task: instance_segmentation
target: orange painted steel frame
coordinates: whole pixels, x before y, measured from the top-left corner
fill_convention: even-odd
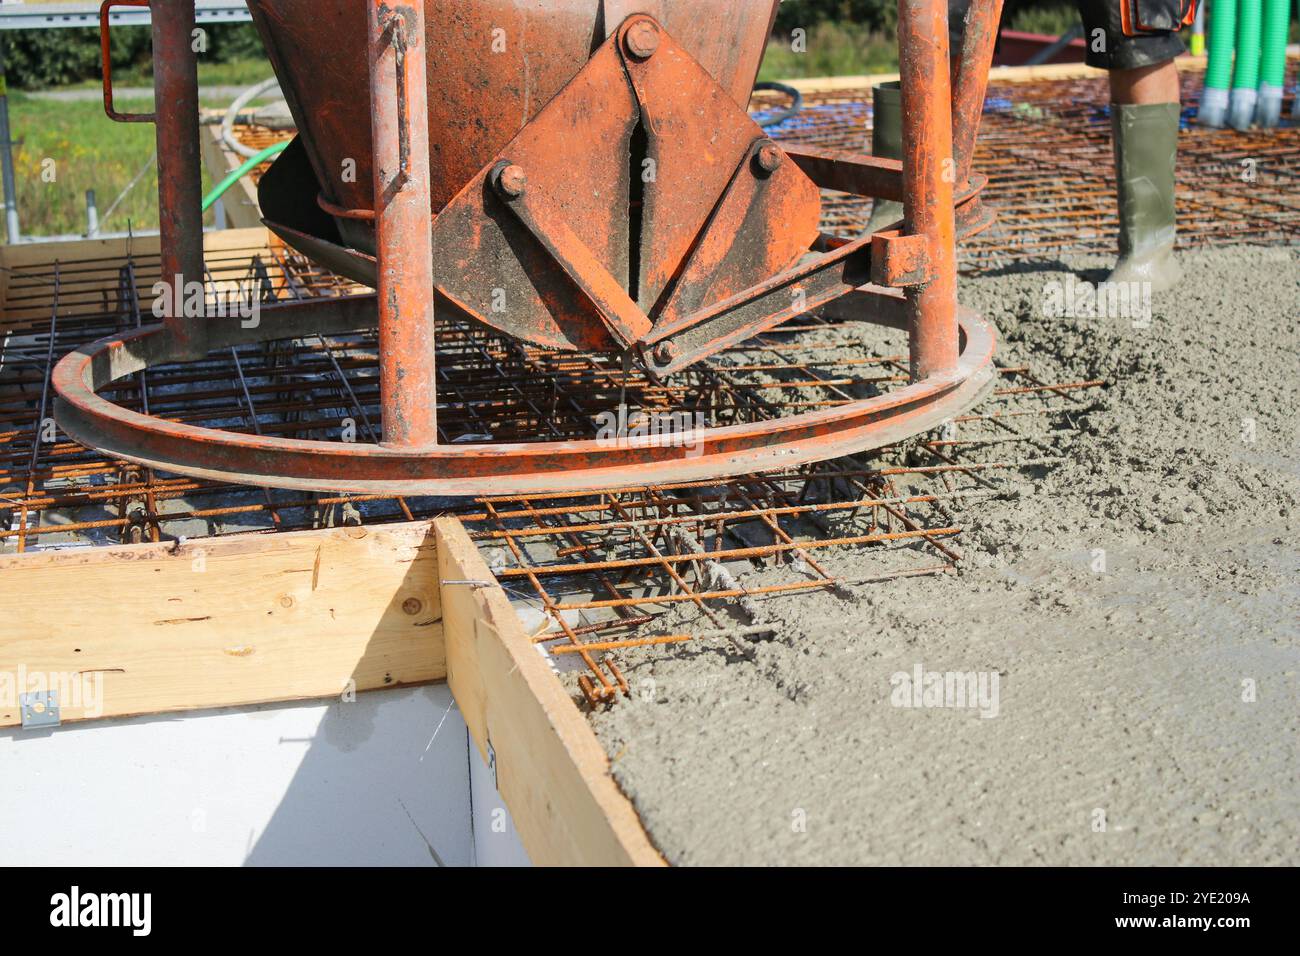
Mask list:
[[[437,444],[435,381],[434,302],[432,267],[429,132],[425,121],[426,62],[422,0],[392,9],[386,0],[367,0],[371,125],[375,156],[373,167],[378,261],[377,297],[380,365],[380,397],[384,445],[397,449],[429,447]]]
[[[174,2],[159,0],[105,0],[100,9],[101,46],[105,111],[110,118],[119,122],[155,122],[156,128],[162,280],[174,288],[165,301],[179,305],[186,299],[186,283],[204,281],[201,168],[197,61],[192,46],[196,20],[193,0]],[[109,16],[113,6],[151,7],[153,50],[177,52],[154,58],[155,112],[150,114],[119,114],[113,107]],[[205,343],[206,325],[168,310],[163,319],[174,341],[177,359],[199,359],[208,351]]]
[[[377,294],[265,307],[256,329],[235,321],[167,316],[164,324],[96,342],[64,357],[53,374],[58,421],[71,437],[126,459],[184,474],[284,487],[405,493],[541,492],[727,475],[809,462],[886,444],[936,426],[978,400],[991,384],[994,336],[987,323],[956,305],[955,240],[991,221],[977,204],[982,179],[969,171],[1001,0],[975,0],[968,18],[967,39],[955,64],[949,64],[946,0],[900,0],[898,30],[903,94],[903,162],[812,149],[782,150],[764,138],[751,147],[754,176],[770,176],[786,156],[818,186],[903,200],[903,227],[848,242],[821,237],[823,255],[695,312],[646,329],[618,290],[561,223],[533,221],[529,206],[517,202],[511,228],[531,228],[599,309],[601,296],[622,303],[611,317],[601,314],[612,336],[637,338],[640,361],[651,375],[664,375],[791,317],[790,294],[806,292],[806,306],[908,330],[913,382],[895,392],[818,411],[762,422],[702,429],[675,445],[641,439],[472,445],[437,442],[428,109],[425,69],[425,0],[366,0]],[[271,438],[163,421],[110,403],[94,393],[112,381],[154,365],[193,358],[211,348],[374,327],[380,327],[382,445]],[[164,275],[202,277],[196,67],[189,34],[194,22],[193,0],[152,0]],[[630,70],[672,40],[653,19],[632,15],[607,43],[617,42]],[[482,177],[506,204],[527,194],[528,173],[500,157]],[[741,243],[747,219],[727,217]],[[729,192],[715,198],[719,217]]]

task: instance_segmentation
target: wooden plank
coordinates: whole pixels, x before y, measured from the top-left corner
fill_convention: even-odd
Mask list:
[[[205,119],[213,119],[201,127],[201,156],[212,183],[218,183],[242,164],[244,158],[228,148],[222,138],[220,120],[225,112],[221,110],[205,110]],[[225,193],[221,200],[229,228],[237,229],[250,228],[261,228],[261,212],[257,199],[256,188],[250,176],[244,176]]]
[[[498,787],[530,858],[536,865],[663,865],[663,859],[652,846],[634,810],[610,776],[608,759],[586,720],[529,637],[463,527],[453,518],[434,521],[442,591],[449,685],[480,753],[487,759],[489,744],[494,755]],[[455,582],[484,582],[482,586]]]
[[[1058,80],[1101,77],[1105,71],[1079,63],[1059,63],[1034,66],[998,66],[990,68],[989,79],[991,83],[1012,83],[1042,80]],[[866,75],[792,78],[780,81],[806,94],[864,90],[879,83],[899,80],[899,74],[895,72]],[[1174,60],[1179,70],[1203,70],[1206,62],[1205,56],[1196,57],[1185,55]]]
[[[1023,66],[1003,66],[990,68],[989,79],[991,83],[1011,83],[1050,79],[1069,79],[1104,75],[1104,71],[1079,63],[1062,63],[1031,67]],[[780,81],[804,93],[826,93],[867,89],[879,83],[899,80],[899,74],[894,72],[865,75],[799,78]]]
[[[348,691],[424,683],[445,678],[446,668],[434,539],[428,521],[404,524],[206,539],[185,543],[39,551],[0,557],[0,726],[21,722],[12,691],[25,674],[23,690],[40,689],[31,682],[52,674],[70,682],[62,711],[63,721],[330,696]],[[99,680],[99,705],[87,680]],[[85,700],[69,699],[80,688]]]
[[[50,264],[57,260],[65,262],[124,258],[129,247],[134,254],[142,256],[158,255],[160,247],[160,236],[156,232],[130,237],[89,238],[63,241],[30,242],[0,246],[0,252],[7,267],[19,268]],[[266,248],[270,235],[264,226],[254,228],[206,231],[204,235],[205,253],[210,254],[257,247]]]
[[[48,327],[52,297],[51,277],[56,260],[60,265],[59,317],[96,316],[117,307],[119,270],[125,265],[128,247],[136,264],[137,291],[146,324],[156,321],[151,313],[153,299],[152,286],[159,278],[159,238],[156,234],[133,237],[101,238],[0,246],[0,273],[5,276],[4,298],[0,300],[0,332],[15,333]],[[270,235],[264,226],[255,228],[222,230],[204,233],[205,256],[213,281],[231,288],[246,276],[253,255],[260,255],[273,278],[279,270],[270,252]]]

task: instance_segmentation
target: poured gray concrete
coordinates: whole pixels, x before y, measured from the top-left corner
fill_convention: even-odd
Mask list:
[[[856,602],[823,592],[762,600],[762,614],[779,632],[745,660],[724,645],[689,644],[619,653],[634,693],[591,719],[652,838],[671,862],[690,864],[1007,864],[1275,864],[1300,862],[1300,677],[1300,271],[1295,250],[1243,248],[1181,254],[1187,279],[1177,291],[1156,297],[1149,323],[1138,318],[1043,315],[1051,284],[1067,281],[1063,266],[963,281],[962,301],[992,317],[1001,332],[1000,362],[1029,365],[1045,381],[1109,380],[1109,388],[1089,395],[1072,427],[1043,434],[1043,448],[1067,459],[1054,469],[1026,469],[1004,480],[997,496],[954,506],[965,557],[962,573],[855,588]],[[974,701],[958,707],[956,695],[925,695],[930,672],[974,675]],[[880,553],[863,547],[826,556],[846,576],[882,567]],[[750,585],[796,579],[795,569],[750,567],[740,575]],[[680,604],[669,615],[675,626],[690,619]],[[920,667],[921,692],[908,686]]]

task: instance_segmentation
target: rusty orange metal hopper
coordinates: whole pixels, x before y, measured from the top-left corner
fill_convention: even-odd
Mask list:
[[[588,256],[650,319],[713,303],[778,272],[797,259],[815,237],[819,202],[812,182],[790,166],[767,191],[781,193],[768,218],[775,220],[723,274],[698,275],[716,264],[686,261],[750,145],[764,135],[744,114],[777,5],[773,0],[547,0],[458,0],[426,5],[424,35],[431,205],[434,218],[434,284],[444,303],[517,338],[550,348],[610,349],[629,345],[554,265],[551,249],[529,248],[515,223],[493,230],[501,202],[464,194],[481,188],[484,171],[505,152],[526,169],[530,192],[546,225],[563,218],[579,256]],[[358,95],[366,78],[365,8],[350,0],[251,0],[249,6],[301,132],[297,147],[285,153],[262,181],[259,196],[269,226],[286,241],[334,270],[372,286],[376,283],[369,98]],[[663,29],[665,49],[642,64],[610,39],[632,13],[650,14]]]
[[[185,474],[294,488],[450,494],[603,488],[788,466],[879,446],[934,426],[976,401],[991,382],[993,329],[956,305],[955,241],[991,221],[977,199],[984,180],[970,166],[1001,0],[973,0],[955,67],[950,64],[945,0],[899,0],[904,161],[775,143],[745,112],[777,3],[770,0],[248,0],[253,15],[301,133],[260,182],[259,195],[268,225],[309,257],[375,287],[375,295],[267,306],[253,327],[216,314],[163,314],[163,324],[78,349],[55,368],[56,417],[71,437],[124,458]],[[629,436],[458,444],[438,429],[438,328],[464,320],[549,350],[613,353],[664,396],[683,394],[671,377],[786,321],[816,311],[900,328],[908,334],[912,382],[896,391],[768,420],[701,426],[669,443]],[[157,364],[198,358],[210,349],[378,328],[379,430],[373,443],[290,439],[204,428],[134,412],[97,395],[114,381]],[[161,221],[166,277],[202,276],[195,231],[199,176],[197,152],[164,153],[162,144],[197,144],[197,108],[142,117],[159,124]],[[156,102],[197,103],[193,0],[153,5]],[[902,201],[905,217],[889,229],[848,240],[818,233],[821,189]]]
[[[440,210],[581,71],[591,56],[632,12],[651,14],[726,91],[741,110],[747,106],[778,3],[774,0],[442,0],[425,4],[425,43],[432,207]],[[355,0],[248,0],[248,6],[298,127],[324,197],[344,208],[370,208],[373,204],[368,86],[366,5]]]

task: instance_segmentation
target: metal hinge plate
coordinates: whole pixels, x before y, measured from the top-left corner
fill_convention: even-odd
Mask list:
[[[57,690],[48,690],[21,694],[19,699],[21,716],[21,726],[25,729],[32,729],[58,727],[61,721]]]

